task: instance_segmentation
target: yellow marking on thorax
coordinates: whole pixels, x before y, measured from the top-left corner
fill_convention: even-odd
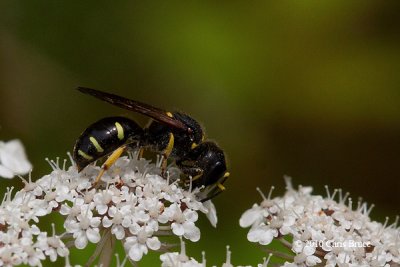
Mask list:
[[[123,140],[124,138],[124,130],[120,123],[116,122],[115,121],[115,125],[117,129],[118,137],[119,140]]]
[[[89,139],[91,142],[95,147],[97,151],[97,152],[102,153],[100,152],[104,152],[104,149],[103,149],[95,138],[91,136]]]
[[[170,137],[166,148],[164,153],[166,156],[167,158],[170,155],[174,146],[174,136],[171,132],[170,134]]]
[[[173,115],[171,112],[170,112],[166,112],[167,116],[171,117],[172,119]]]
[[[222,177],[226,178],[230,176],[230,173],[229,172],[225,172],[224,176]]]
[[[194,141],[191,146],[191,149],[193,149],[197,147],[198,145],[198,143],[197,145]]]
[[[88,160],[92,160],[93,158],[93,157],[87,154],[81,150],[78,150],[78,154],[84,158]]]

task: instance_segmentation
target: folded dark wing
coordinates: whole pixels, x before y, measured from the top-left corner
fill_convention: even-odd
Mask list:
[[[94,89],[82,87],[76,88],[81,92],[95,97],[109,103],[122,108],[142,114],[151,118],[161,123],[163,123],[169,126],[186,131],[188,131],[188,127],[180,121],[167,115],[167,112],[163,110],[141,102],[125,98],[114,94],[108,93]]]

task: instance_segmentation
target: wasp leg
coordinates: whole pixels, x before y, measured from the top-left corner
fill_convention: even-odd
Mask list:
[[[215,197],[221,193],[226,190],[225,186],[223,186],[223,184],[219,182],[215,183],[217,184],[212,185],[210,185],[214,187],[209,191],[208,191],[205,197],[200,200],[202,202],[204,202],[211,199]]]
[[[224,191],[225,189],[223,190],[215,190],[215,192],[206,196],[206,197],[200,200],[200,202],[205,202],[215,197]]]
[[[110,155],[102,166],[102,168],[95,180],[93,184],[93,187],[96,187],[102,176],[116,161],[122,154],[125,151],[126,147],[127,146],[122,146],[117,149]]]
[[[215,197],[224,191],[225,191],[226,188],[221,184],[216,184],[216,186],[212,191],[208,192],[206,196],[205,197],[205,198],[200,199],[200,202],[205,202]],[[221,185],[222,187],[222,188],[220,187]]]
[[[195,166],[182,166],[181,164],[180,168],[181,170],[185,175],[192,176],[192,181],[194,181],[200,178],[202,175],[204,171],[200,168]]]
[[[204,171],[201,168],[197,167],[181,166],[180,168],[183,173],[192,177],[192,181],[198,180],[203,174]]]
[[[162,157],[161,170],[161,175],[162,177],[166,177],[166,173],[168,157],[169,157],[173,149],[174,145],[174,137],[173,133],[169,133],[169,137],[167,145],[165,149],[162,154],[163,159]]]
[[[192,177],[191,181],[193,187],[197,187],[196,185],[201,183],[199,180],[202,176],[204,172],[204,170],[196,165],[194,162],[190,161],[186,161],[182,162],[177,162],[177,164],[182,172],[186,175]],[[186,186],[189,185],[190,180],[186,180],[185,183]]]
[[[144,149],[145,148],[141,147],[138,152],[138,159],[139,159],[143,157]]]
[[[167,164],[167,157],[164,153],[161,157],[162,157],[161,168],[161,176],[165,178],[167,177],[166,174],[166,170],[168,165]]]
[[[214,184],[207,186],[210,188],[206,194],[205,197],[200,200],[202,202],[204,202],[211,199],[215,197],[221,193],[226,190],[225,186],[223,185],[230,175],[230,173],[229,172],[225,172],[224,176],[218,181]]]

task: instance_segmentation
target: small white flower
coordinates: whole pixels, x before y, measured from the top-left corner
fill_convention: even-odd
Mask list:
[[[272,242],[273,238],[278,236],[278,231],[262,223],[258,226],[251,228],[247,236],[248,240],[251,242],[257,242],[261,244],[262,245],[267,245]]]
[[[82,249],[86,247],[88,240],[93,243],[98,243],[101,238],[99,233],[100,217],[93,217],[93,214],[88,205],[81,205],[81,213],[74,219],[67,220],[64,225],[67,232],[72,233],[75,240],[75,245],[78,249]]]
[[[43,252],[39,247],[35,247],[32,239],[28,237],[23,237],[18,241],[20,241],[20,245],[23,249],[21,253],[23,260],[24,264],[28,264],[31,266],[42,266],[41,261],[45,259],[45,256]]]
[[[161,267],[177,267],[175,266],[184,267],[203,267],[205,266],[201,263],[197,262],[194,258],[191,258],[186,260],[182,260],[182,258],[183,258],[181,254],[177,252],[170,252],[172,253],[167,253],[160,255],[160,259],[162,262]]]
[[[40,248],[44,253],[45,255],[49,257],[52,262],[56,261],[58,256],[65,257],[69,255],[69,251],[65,245],[61,240],[60,237],[55,235],[54,230],[54,223],[53,226],[53,236],[47,237],[47,233],[43,232],[38,235],[36,246]]]
[[[153,233],[152,229],[149,227],[143,227],[135,234],[137,235],[126,238],[124,245],[124,247],[128,254],[130,258],[134,261],[139,261],[143,256],[143,255],[148,253],[148,247],[152,250],[157,250],[161,247],[161,243],[157,237],[152,237]]]
[[[204,254],[203,255],[203,263],[201,263],[197,262],[194,258],[189,258],[186,254],[186,249],[185,244],[186,243],[181,240],[181,251],[180,253],[176,252],[165,253],[161,255],[160,254],[160,259],[162,262],[161,267],[177,267],[175,266],[184,267],[205,267],[205,263]]]
[[[32,169],[32,165],[27,159],[24,148],[21,142],[17,139],[6,142],[0,141],[0,177],[7,178],[12,178],[16,175],[23,175],[27,173]]]
[[[106,189],[99,192],[94,195],[94,203],[99,214],[102,215],[106,213],[108,209],[108,206],[112,200],[114,195],[114,193],[112,190]]]
[[[70,207],[68,203],[62,204],[61,208],[60,209],[60,214],[64,215],[68,215],[67,221],[68,219],[72,219],[77,216],[81,213],[81,206],[84,205],[85,202],[83,198],[77,198],[79,197],[75,198],[72,207]]]
[[[293,250],[296,254],[294,260],[296,264],[301,264],[305,262],[308,266],[313,266],[321,262],[321,261],[322,260],[315,256],[314,255],[316,248],[312,246],[299,242],[295,242],[293,246]]]
[[[104,227],[107,228],[112,227],[111,229],[111,233],[115,235],[118,240],[124,239],[125,235],[125,229],[122,224],[124,219],[125,215],[127,215],[127,209],[119,209],[115,207],[111,207],[108,211],[108,216],[103,217],[103,218],[102,222]]]
[[[199,228],[195,226],[194,222],[198,220],[198,215],[195,211],[188,209],[182,211],[179,205],[175,203],[165,209],[164,213],[159,218],[165,218],[165,216],[167,220],[173,221],[171,225],[172,230],[175,235],[179,236],[183,236],[188,239],[194,242],[198,241],[200,238],[200,232]]]
[[[260,206],[258,204],[254,204],[252,208],[248,210],[247,210],[242,214],[240,219],[239,222],[240,226],[244,228],[252,225],[256,225],[259,224],[268,213],[266,214],[264,214],[265,210]]]

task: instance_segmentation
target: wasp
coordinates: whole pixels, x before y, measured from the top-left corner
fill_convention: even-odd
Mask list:
[[[209,200],[226,189],[223,185],[229,175],[227,170],[224,152],[215,142],[205,140],[205,134],[199,123],[187,114],[179,112],[169,112],[138,101],[133,100],[113,94],[93,89],[78,86],[79,91],[114,105],[149,117],[150,121],[146,127],[140,127],[135,121],[125,117],[106,117],[90,125],[80,136],[76,142],[73,152],[73,157],[79,172],[89,165],[97,160],[108,156],[101,168],[101,170],[94,183],[97,184],[101,177],[124,152],[129,149],[146,149],[162,155],[163,159],[162,169],[166,169],[167,159],[172,158],[185,176],[191,178],[192,189],[204,187],[201,201]]]

